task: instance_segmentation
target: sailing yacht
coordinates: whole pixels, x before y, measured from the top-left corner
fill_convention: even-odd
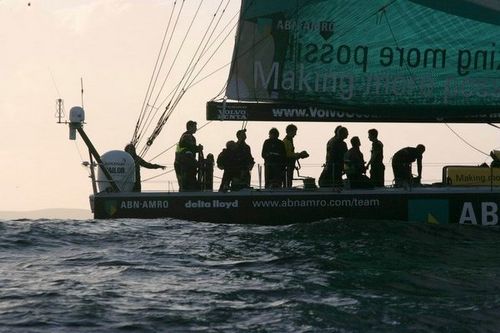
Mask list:
[[[230,70],[225,90],[207,103],[206,120],[241,121],[404,123],[475,123],[494,124],[500,119],[500,46],[499,7],[497,1],[479,0],[445,1],[401,0],[347,1],[343,0],[242,0]],[[130,161],[117,151],[100,156],[83,130],[83,109],[75,107],[70,116],[71,131],[80,133],[95,160],[99,176],[92,179],[100,186],[91,197],[91,205],[95,218],[175,218],[216,223],[283,224],[314,221],[331,218],[381,219],[445,224],[449,223],[495,225],[499,222],[500,186],[500,169],[489,167],[480,168],[450,165],[443,168],[442,182],[407,188],[386,187],[370,189],[318,188],[307,179],[302,188],[282,189],[256,189],[219,193],[209,189],[191,192],[130,192],[128,184],[134,181],[128,166],[119,166],[122,160],[130,166]],[[149,118],[141,114],[131,143],[145,143],[141,153],[146,154],[179,101],[173,98],[158,119],[157,128],[146,138],[140,126]],[[177,92],[180,99],[191,83],[190,78],[213,39],[200,42],[199,58],[190,64],[184,82],[179,82]]]

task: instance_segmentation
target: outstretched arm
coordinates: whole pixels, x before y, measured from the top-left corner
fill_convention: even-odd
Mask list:
[[[165,169],[165,166],[159,165],[160,164],[155,164],[147,162],[141,158],[142,157],[137,156],[137,161],[138,161],[140,166],[150,169],[157,169],[162,168],[160,169]]]

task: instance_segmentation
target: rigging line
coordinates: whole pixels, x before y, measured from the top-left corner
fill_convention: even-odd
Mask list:
[[[150,107],[157,109],[152,118],[156,117],[156,115],[161,105],[156,108],[156,105],[157,102],[175,64],[182,50],[197,17],[201,7],[203,3],[203,0],[201,0],[195,13],[191,21],[187,31],[176,54],[174,58],[159,90],[154,101]],[[153,142],[156,136],[153,136],[156,130],[154,130],[152,135],[149,136],[148,142]],[[153,119],[150,120],[148,124],[144,129],[143,133],[149,128],[151,124]],[[160,123],[160,120],[164,118],[166,109],[160,117],[158,124]],[[146,150],[147,152],[147,147],[145,149],[144,154]],[[181,16],[179,14],[178,18]]]
[[[183,90],[187,86],[190,79],[197,67],[200,62],[209,52],[219,39],[225,32],[235,17],[234,15],[228,22],[214,38],[215,33],[220,24],[223,17],[226,12],[231,0],[228,0],[226,4],[222,10],[217,21],[215,25],[211,28],[213,23],[215,19],[218,14],[219,10],[223,3],[223,1],[220,2],[219,6],[213,16],[212,21],[207,29],[203,40],[206,40],[202,49],[198,57],[196,54],[192,59],[191,62],[195,61],[194,65],[190,66],[189,70],[185,74],[185,80]],[[223,43],[232,30],[228,33],[221,43]],[[206,38],[205,38],[208,33],[211,29],[210,35]],[[220,47],[220,44],[216,49],[217,51]],[[209,59],[213,58],[211,56]]]
[[[217,28],[218,28],[230,2],[230,0],[228,0],[217,21],[214,27],[213,27],[209,36],[206,40],[205,44],[190,72],[190,76],[186,80],[184,87],[186,86],[192,74],[201,60],[209,51],[211,47],[217,40],[224,30],[222,30],[220,34],[213,39],[213,37]],[[215,18],[219,10],[220,6],[222,6],[223,0],[222,0],[216,12],[213,16],[215,20]],[[211,27],[209,26],[207,30],[207,34]],[[196,57],[193,57],[193,61],[194,59]]]
[[[185,74],[188,75],[183,78],[184,83],[182,89],[183,93],[181,94],[184,95],[191,81],[190,80],[203,57],[207,54],[211,47],[209,44],[213,37],[216,30],[220,23],[229,4],[230,0],[228,0],[217,22],[213,28],[209,36],[206,40],[205,44],[200,54],[193,65],[189,69]],[[199,74],[203,70],[204,66],[198,72],[193,79],[194,81]],[[213,45],[217,41],[218,37],[216,37],[211,45]],[[215,54],[211,54],[213,55],[206,61],[209,62]],[[218,9],[214,16],[214,20],[220,7],[220,5]],[[217,52],[221,45],[214,51]],[[179,95],[179,101],[176,102],[177,105],[180,100],[180,96]],[[194,61],[196,56],[191,60]],[[219,4],[222,5],[223,1]],[[221,42],[223,43],[225,39]]]
[[[198,84],[207,79],[216,73],[220,71],[225,68],[231,64],[231,62],[228,63],[220,67],[199,80],[195,82],[191,81],[190,85],[185,89],[184,93],[186,92],[192,87]],[[172,107],[170,111],[165,117],[169,117],[174,110],[177,104],[176,104]],[[222,90],[216,95],[220,95],[223,92],[226,85],[222,88]],[[174,92],[175,91],[171,91],[167,98],[171,96]],[[170,105],[165,108],[169,108]],[[181,83],[177,84],[180,85],[180,84]]]
[[[79,156],[82,163],[83,166],[84,159],[83,157],[77,140],[75,140],[74,143]],[[91,176],[90,170],[87,170],[87,171],[90,177],[90,174]]]
[[[184,90],[179,93],[179,97],[178,98],[174,103],[168,112],[167,113],[167,109],[165,110],[164,115],[162,119],[158,120],[157,126],[150,137],[150,142],[152,143],[160,133],[168,120],[175,109],[177,107],[178,103],[185,93],[185,91]],[[152,144],[148,144],[144,149],[145,153],[148,150],[151,145]]]
[[[148,105],[152,108],[150,109],[155,111],[154,114],[151,112],[148,117],[141,131],[141,137],[150,127],[153,122],[156,118],[156,115],[160,112],[160,108],[155,107],[151,105]],[[170,106],[171,105],[167,105],[165,108],[165,109],[162,114],[164,114],[166,111]]]
[[[499,126],[492,123],[487,123],[488,125],[498,129],[500,129],[500,127]]]
[[[156,138],[159,134],[164,125],[164,123],[162,123],[162,119],[163,119],[168,110],[168,106],[167,106],[164,111],[162,117],[162,118],[157,121],[157,125],[150,136],[148,140],[141,150],[140,154],[142,155],[140,156],[144,156],[147,152]],[[166,117],[167,120],[169,117],[169,113]]]
[[[143,102],[141,109],[140,115],[138,119],[134,133],[133,143],[136,144],[140,139],[141,134],[139,134],[139,130],[144,120],[148,105],[148,100],[149,100],[153,90],[156,83],[155,76],[161,70],[161,65],[158,69],[158,64],[163,53],[165,53],[163,60],[168,51],[171,39],[170,39],[168,44],[164,52],[163,51],[164,46],[166,41],[172,20],[174,14],[177,1],[174,1],[174,5],[170,14],[167,26],[165,30],[160,49],[154,67]],[[153,79],[155,83],[153,85]]]
[[[145,107],[147,104],[147,100],[149,99],[148,95],[150,95],[150,91],[153,81],[154,76],[157,70],[161,55],[163,52],[163,48],[165,44],[172,19],[177,1],[174,2],[164,34],[158,54],[150,80],[147,89],[143,102],[140,115],[138,120],[136,124],[134,135],[132,141],[138,140],[137,135],[143,116],[145,112]]]
[[[212,54],[206,61],[204,65],[203,65],[195,76],[191,81],[185,90],[187,91],[194,86],[198,84],[231,64],[230,62],[220,67],[194,83],[195,79],[199,77],[201,73],[210,62],[217,53],[236,27],[237,22],[226,35],[223,40],[219,42],[219,44],[215,50]],[[217,36],[215,41],[208,48],[212,48],[218,38],[219,39],[223,32],[226,30],[230,23],[224,27],[222,32]],[[163,105],[172,95],[174,93],[173,89],[162,102],[161,105]],[[232,17],[230,22],[237,18],[238,14]],[[176,88],[182,84],[180,81],[176,86]],[[225,88],[223,88],[221,92],[218,93],[219,96]]]
[[[161,118],[158,122],[158,126],[153,133],[154,135],[150,136],[150,141],[154,140],[159,134],[165,123],[169,118],[172,113],[173,112],[183,96],[186,92],[186,89],[182,89],[177,98],[172,98],[171,102],[175,103],[167,113],[167,107]],[[205,44],[205,48],[206,48],[218,25],[218,24],[214,28],[210,38],[209,38]],[[196,65],[191,69],[187,69],[191,71],[191,73],[188,78],[189,79],[191,77],[192,73],[196,67]],[[149,145],[143,149],[145,153],[149,149]],[[203,51],[197,62],[198,63],[201,59],[204,53]],[[214,18],[222,4],[221,2],[217,11]],[[213,23],[213,18],[209,27],[210,28]],[[269,37],[266,37],[261,40],[261,42],[266,39]],[[197,54],[195,54],[191,62],[193,61]],[[219,47],[221,46],[229,34],[226,37]],[[184,82],[184,88],[187,84],[187,82]],[[226,3],[226,8],[230,4]],[[176,94],[178,89],[177,88],[175,92]],[[187,71],[185,75],[190,72]],[[196,77],[191,81],[192,83]],[[229,24],[225,26],[227,27],[229,25]],[[204,37],[202,40],[206,39]],[[246,54],[249,50],[245,52]],[[218,22],[220,22],[220,18],[219,20]],[[216,42],[214,41],[212,44]],[[227,81],[226,84],[227,87]]]
[[[163,124],[162,123],[166,121],[174,110],[179,101],[179,99],[175,99],[175,104],[168,113],[164,112],[162,119],[158,122],[160,126],[157,130],[154,131],[155,135],[151,138],[154,139],[159,133],[159,132],[163,126]],[[185,94],[186,90],[180,92],[179,97],[181,97]],[[214,72],[207,76],[208,77],[212,75],[216,72],[220,70],[219,68],[218,70]],[[232,31],[237,26],[237,22],[231,30]],[[261,40],[263,41],[265,40],[269,37],[266,37]],[[224,40],[228,38],[227,37],[230,35],[228,32],[228,34]],[[247,50],[249,51],[244,52],[245,55],[247,53],[251,50]],[[226,26],[226,27],[230,25],[230,23],[229,22]],[[213,23],[213,19],[210,25],[210,27]],[[226,6],[226,9],[229,4],[229,2]],[[219,9],[222,4],[222,2],[221,3],[219,7]],[[253,4],[254,0],[250,3]],[[212,44],[219,38],[217,37],[215,41]],[[170,101],[174,101],[174,97],[173,99]],[[224,65],[221,69],[225,67]],[[220,36],[223,33],[221,32]],[[224,30],[226,29],[225,27]],[[213,32],[212,35],[213,37]],[[227,81],[226,84],[227,86]]]
[[[367,21],[373,17],[380,14],[381,13],[385,13],[385,10],[390,7],[398,1],[399,0],[392,0],[392,1],[385,5],[381,7],[371,14],[367,16],[363,19],[357,24],[353,24],[352,28],[344,30],[343,33],[339,33],[333,38],[338,41],[339,38],[344,36],[351,32],[359,27],[361,23],[363,23]]]
[[[236,22],[219,44],[215,50],[199,71],[195,76],[191,82],[187,89],[189,89],[196,85],[200,82],[214,74],[220,70],[226,67],[232,63],[230,62],[210,73],[203,78],[195,82],[195,79],[199,77],[204,69],[226,41],[227,39],[233,32],[237,26],[238,22]],[[223,32],[228,28],[232,21],[238,18],[239,14],[238,11],[231,19],[227,25],[223,28],[221,32],[216,38],[209,48],[212,48],[215,43],[215,41],[219,39]],[[226,89],[227,85],[227,79],[220,92],[216,96],[220,96],[225,89]]]
[[[193,78],[193,80],[188,88],[189,89],[194,86],[200,83],[211,76],[225,68],[232,65],[233,61],[231,59],[231,61],[224,65],[220,67],[203,77],[199,80],[195,82]],[[226,40],[238,26],[238,20],[233,26],[226,36],[219,45],[212,55],[207,61],[200,71],[199,72],[196,77],[197,77],[201,74],[201,70],[202,70],[207,66],[209,62],[220,48]],[[229,81],[230,80],[226,80],[221,89],[211,100],[212,101],[219,96],[221,96],[227,88]],[[240,57],[236,57],[237,60]],[[232,21],[235,18],[233,17]],[[228,74],[231,75],[231,73]]]
[[[387,15],[385,11],[386,7],[384,7],[383,10],[383,15],[385,19],[391,34],[394,41],[395,42],[397,47],[399,48],[398,42],[395,36],[394,32],[390,23]],[[409,67],[407,62],[405,62],[405,68],[409,75],[409,77],[414,83],[417,88],[419,88],[418,84],[414,75],[411,71]]]
[[[226,31],[230,25],[234,25],[233,26],[219,44],[219,46],[215,49],[219,49],[221,44],[225,41],[238,24],[237,20],[235,24],[233,21],[238,18],[239,14],[238,10],[230,19],[228,22],[221,30],[208,46],[209,41],[207,41],[206,46],[202,54],[199,58],[199,60],[212,49],[217,42]],[[216,29],[219,25],[223,17],[226,12],[231,0],[228,0],[222,12],[216,25],[213,30],[209,40],[212,39],[214,33]]]
[[[203,37],[185,72],[180,81],[183,85],[179,92],[179,84],[174,93],[174,97],[172,97],[168,105],[173,105],[168,112],[163,114],[158,122],[158,126],[149,138],[149,141],[153,141],[159,134],[164,125],[186,92],[185,86],[186,88],[187,83],[200,60],[206,48],[213,36],[221,20],[223,15],[219,19],[213,28],[212,27],[219,11],[225,0],[221,0]],[[229,3],[228,1],[223,12],[223,14]],[[193,23],[198,13],[198,10],[192,22]],[[189,30],[185,37],[188,38]],[[200,6],[198,9],[202,6],[200,2]]]
[[[233,28],[228,32],[230,33],[234,30],[237,24],[232,23],[234,20],[238,18],[239,12],[237,12],[228,22],[221,30],[218,35],[214,38],[213,42],[208,46],[206,54],[207,52],[208,54],[208,50],[212,48],[223,34],[230,25],[233,24]],[[227,35],[223,40],[224,42],[227,38]]]
[[[203,81],[207,79],[218,72],[231,65],[231,62],[229,62],[213,71],[195,82],[193,80],[192,83],[186,88],[188,89],[192,88],[192,87],[197,85]],[[216,96],[218,96],[222,94],[227,84],[227,82],[222,89]]]
[[[148,130],[155,119],[159,111],[160,113],[160,109],[150,105],[151,109],[155,111],[154,113],[151,112],[146,120],[145,124],[142,129],[141,132],[141,137]],[[168,104],[163,112],[163,115],[170,106]],[[140,156],[142,157],[143,155],[141,154]]]
[[[168,50],[172,41],[182,13],[184,8],[185,0],[183,0],[181,7],[177,15],[171,34],[170,34],[168,43],[163,55],[158,71],[156,73],[152,90],[151,91],[146,102],[147,105],[151,107],[151,110],[148,115],[146,122],[151,118],[155,117],[159,109],[155,109],[155,103],[151,104],[150,101],[155,87],[158,81],[159,76],[167,55]],[[144,133],[146,129],[145,128],[140,134],[141,137]],[[160,88],[161,93],[162,88]]]
[[[196,68],[204,55],[206,55],[208,52],[228,27],[231,23],[238,15],[238,13],[232,17],[230,21],[226,25],[209,46],[207,45],[211,39],[221,20],[224,13],[229,5],[229,1],[228,1],[216,25],[212,31],[211,35],[205,44],[204,50],[200,55],[194,66],[192,68],[185,82],[183,87],[182,92],[174,102],[175,107],[180,101],[180,98],[193,86],[194,86],[193,82],[197,79],[208,64],[217,53],[222,46],[230,35],[231,35],[233,30],[237,27],[237,23],[233,25],[231,29],[226,35],[223,40],[219,42],[219,44],[212,54],[205,62],[194,76],[191,80],[191,78]],[[227,64],[205,77],[206,78],[212,75],[216,72],[227,66]],[[227,85],[227,81],[224,86],[219,94],[219,96]],[[201,82],[203,80],[199,80],[197,83]],[[174,108],[170,111],[173,112]]]
[[[155,117],[151,117],[149,117],[147,122],[142,131],[142,133],[141,135],[145,133],[151,126],[151,125],[155,119]],[[167,105],[163,111],[162,116],[165,114],[170,107],[170,105]],[[155,108],[156,112],[155,111],[155,116],[159,112],[159,108]],[[143,155],[143,151],[141,151],[141,158]],[[157,126],[159,121],[160,120],[157,120]],[[154,132],[155,130],[153,130],[153,134]],[[147,146],[147,141],[146,144]],[[156,129],[156,127],[154,128]]]
[[[152,105],[155,106],[164,87],[179,56],[190,33],[195,21],[198,16],[200,10],[204,0],[201,0],[195,13],[191,21],[186,33],[176,54],[165,77],[158,93]]]
[[[58,98],[61,98],[61,94],[58,87],[56,82],[52,71],[50,67],[48,69],[51,76],[51,78],[55,88],[58,95]]]
[[[151,109],[145,121],[146,125],[142,127],[140,133],[140,137],[142,137],[146,130],[150,127],[151,123],[156,116],[160,108],[156,108],[154,104],[149,104],[154,89],[153,89],[148,99],[147,104]],[[178,13],[174,27],[170,36],[168,44],[163,56],[160,67],[156,74],[155,81],[154,85],[156,86],[162,67],[167,55],[167,52],[173,39],[174,34],[180,18],[184,5],[185,1],[183,1],[181,8]],[[144,149],[140,156],[142,157],[145,152]]]
[[[226,40],[231,34],[234,29],[238,26],[238,22],[236,22],[231,29],[226,35],[226,36],[222,41],[212,55],[206,62],[202,68],[195,76],[189,85],[182,94],[184,94],[188,89],[204,80],[209,77],[213,75],[217,72],[228,66],[227,64],[214,71],[200,80],[195,83],[193,83],[196,78],[200,75],[202,71],[214,56]],[[208,48],[209,50],[213,46],[220,37],[235,18],[239,18],[238,17],[240,13],[239,10],[231,19],[226,25]],[[227,85],[227,81],[221,90],[217,95],[221,95]],[[247,11],[255,1],[256,0],[252,0],[249,4]],[[246,55],[251,50],[248,50],[242,54],[242,56]],[[176,93],[178,88],[182,82],[180,82],[176,87]],[[162,101],[161,105],[165,103],[168,97]],[[224,12],[226,10],[229,4],[229,2],[225,6]],[[260,42],[265,40],[269,37],[264,37]],[[170,113],[174,111],[173,107]],[[219,8],[222,3],[220,3]],[[231,63],[229,61],[229,66]],[[171,96],[172,93],[168,95]],[[171,101],[173,101],[173,97]]]
[[[172,103],[172,105],[170,109],[166,115],[165,119],[162,120],[162,122],[161,127],[165,123],[177,107],[188,90],[184,87],[187,83],[187,81],[184,85],[184,86],[175,97],[174,97],[170,103]]]
[[[185,2],[184,0],[183,1],[182,6],[177,16],[176,21],[174,26],[174,30],[171,35],[169,41],[169,45],[168,43],[169,47],[172,40],[173,40],[174,32],[177,26],[180,19]],[[167,79],[173,66],[173,64],[172,64],[168,72],[167,76],[163,82],[163,84],[160,88],[160,91],[157,93],[160,94]],[[155,86],[160,75],[161,71],[159,70],[157,73],[155,80]],[[165,51],[163,58],[162,57],[161,68],[166,58],[167,53]],[[157,96],[155,100],[156,101],[151,104],[150,104],[152,108],[156,108],[155,107]],[[151,99],[153,92],[151,92],[151,94],[148,100],[148,104]],[[175,63],[177,56],[176,57],[174,60],[174,64]],[[183,48],[181,44],[180,49]],[[178,51],[177,55],[178,55],[179,51]]]
[[[212,28],[212,26],[219,11],[224,1],[225,0],[221,0],[214,15],[213,15],[209,25],[206,30],[197,48],[186,69],[186,70],[181,78],[180,83],[182,87],[179,94],[176,93],[179,91],[180,84],[176,89],[174,93],[174,97],[171,99],[169,104],[173,102],[175,106],[185,93],[185,87],[187,83],[192,74],[196,67],[199,62],[199,60],[203,55],[204,50],[206,49],[206,45],[210,42],[210,40],[214,33],[217,26],[220,22],[220,18],[216,25]],[[207,36],[212,29],[212,32],[207,39]],[[201,52],[199,51],[201,47]],[[202,49],[203,43],[204,45]]]
[[[160,177],[169,173],[172,173],[175,169],[172,168],[172,169],[166,171],[162,173],[155,176],[149,177],[151,178],[147,178],[143,180],[142,181],[142,182],[146,182],[156,178]]]
[[[454,130],[446,123],[444,123],[450,130],[453,133],[463,142],[470,147],[478,152],[487,156],[489,156],[490,155],[486,153],[473,146],[469,143],[463,138]]]

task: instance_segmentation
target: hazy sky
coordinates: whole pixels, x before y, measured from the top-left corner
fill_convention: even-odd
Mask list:
[[[88,196],[92,190],[87,169],[80,164],[88,159],[88,153],[80,138],[76,143],[68,140],[68,126],[56,124],[55,102],[58,97],[64,99],[66,114],[72,105],[81,105],[80,78],[84,81],[84,104],[86,111],[86,131],[101,154],[109,150],[121,149],[129,142],[140,110],[170,12],[173,0],[0,0],[0,43],[2,50],[0,57],[0,137],[2,141],[0,157],[3,166],[0,175],[0,210],[29,210],[47,208],[88,208]],[[351,135],[359,135],[366,160],[369,156],[370,145],[365,131],[376,126],[385,145],[386,180],[391,180],[390,156],[401,147],[423,143],[428,147],[424,157],[424,178],[428,181],[439,181],[443,164],[480,163],[491,160],[461,141],[443,124],[426,125],[418,124],[345,124]],[[187,119],[197,120],[199,125],[205,124],[205,104],[221,90],[227,77],[227,68],[204,81],[189,91],[147,156],[147,160],[175,143],[182,132]],[[302,175],[318,178],[324,160],[326,143],[338,123],[297,123],[299,128],[295,146],[299,150],[307,149],[312,157],[303,161]],[[235,139],[234,132],[243,125],[238,122],[212,122],[197,134],[198,141],[204,145],[206,153],[212,152],[216,157],[228,139]],[[451,127],[473,146],[485,152],[500,146],[500,131],[487,125],[452,125]],[[248,124],[248,140],[257,163],[262,163],[260,152],[269,128],[275,126],[283,134],[287,123],[271,123],[256,122]],[[171,172],[143,185],[143,190],[176,188],[175,175]],[[230,62],[233,38],[229,39],[205,73]],[[197,20],[196,27],[202,32],[219,1],[210,0],[202,9],[204,19]],[[172,167],[174,151],[172,150],[153,161]],[[228,10],[227,19],[235,14],[240,5],[234,0]],[[143,179],[160,174],[160,170],[143,170]],[[190,48],[195,47],[199,32],[189,37]],[[185,55],[174,68],[179,69],[190,55]],[[166,83],[173,87],[176,80],[172,78]],[[255,172],[252,183],[259,184]],[[192,8],[198,1],[187,1]],[[189,20],[185,19],[179,25],[186,24]],[[222,175],[218,169],[215,176]]]

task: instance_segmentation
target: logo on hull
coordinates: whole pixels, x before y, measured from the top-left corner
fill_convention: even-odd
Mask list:
[[[238,208],[239,206],[239,201],[237,200],[230,201],[216,200],[190,200],[185,203],[185,208],[191,209],[202,208],[224,208],[228,209],[233,208]]]
[[[433,224],[447,224],[449,221],[449,205],[448,200],[410,200],[408,208],[408,221],[416,221],[428,223]]]
[[[461,224],[469,224],[476,225],[478,224],[487,226],[490,225],[497,225],[499,220],[498,213],[498,204],[494,202],[481,202],[479,209],[472,204],[472,202],[465,202],[462,207],[459,222]]]
[[[120,207],[122,209],[167,209],[169,206],[169,202],[166,200],[146,200],[142,201],[138,200],[125,200],[121,202]]]

